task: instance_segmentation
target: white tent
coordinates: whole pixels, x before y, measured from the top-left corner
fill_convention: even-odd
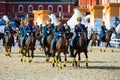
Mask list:
[[[77,23],[77,19],[78,17],[82,17],[82,23],[86,25],[84,26],[89,26],[88,22],[86,21],[79,10],[76,10],[73,15],[67,22],[67,23],[73,30],[74,27]]]
[[[77,23],[77,19],[78,17],[82,17],[82,24],[84,24],[87,28],[88,26],[88,38],[90,38],[92,31],[94,27],[89,23],[88,23],[82,15],[80,11],[78,10],[76,10],[73,15],[67,22],[67,24],[71,27],[72,31],[74,27]],[[89,16],[88,15],[88,17],[89,17]]]
[[[55,15],[54,14],[50,14],[49,18],[51,18],[52,22],[51,20],[52,25],[54,23],[56,26],[57,24],[57,19]]]

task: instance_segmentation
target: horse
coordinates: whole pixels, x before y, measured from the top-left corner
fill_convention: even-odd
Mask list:
[[[92,47],[95,43],[97,40],[98,44],[99,45],[97,45],[100,51],[102,51],[102,49],[100,47],[100,42],[106,42],[106,45],[104,51],[105,52],[108,46],[110,46],[112,53],[113,51],[113,50],[110,43],[111,38],[112,34],[112,33],[116,33],[115,28],[113,26],[111,29],[110,27],[110,31],[109,29],[106,33],[105,39],[100,40],[99,38],[98,40],[98,35],[96,34],[92,34],[92,39],[91,37],[92,41],[90,49],[91,53],[92,51]]]
[[[58,67],[58,63],[60,63],[60,67],[62,70],[62,63],[60,53],[61,55],[62,51],[65,57],[64,62],[64,67],[66,67],[67,56],[67,52],[69,43],[69,36],[65,33],[64,32],[62,36],[61,36],[57,42],[55,48],[57,49],[53,49],[52,58],[52,64],[53,68],[55,65],[55,61],[56,63],[57,68]],[[57,51],[56,62],[55,59],[55,55]]]
[[[70,51],[72,56],[73,55],[72,57],[73,57],[72,65],[74,66],[74,63],[76,65],[76,68],[78,66],[80,67],[80,59],[81,59],[80,55],[82,52],[84,52],[86,58],[86,68],[88,67],[88,55],[87,55],[88,50],[87,50],[87,47],[88,47],[88,42],[87,42],[88,40],[87,40],[87,30],[85,29],[84,31],[81,32],[81,34],[80,34],[81,36],[78,37],[78,41],[76,43],[74,47],[70,45]],[[76,60],[76,56],[78,54],[78,64]],[[76,51],[76,52],[75,51]],[[74,52],[75,52],[75,53]]]
[[[52,30],[51,34],[48,35],[45,41],[44,42],[43,37],[42,37],[41,41],[42,39],[41,44],[41,45],[45,53],[47,63],[49,60],[51,55],[50,50],[51,43],[54,37],[53,31]]]
[[[28,37],[26,41],[24,46],[22,46],[22,50],[21,61],[22,62],[24,58],[24,63],[26,60],[26,53],[28,53],[28,62],[31,63],[34,57],[34,48],[35,44],[34,46],[35,42],[35,34],[31,33]]]
[[[5,44],[4,45],[6,53],[6,56],[10,56],[11,58],[11,49],[13,44],[12,33],[11,35],[12,31],[13,30],[9,31],[8,32],[8,33],[5,39]]]

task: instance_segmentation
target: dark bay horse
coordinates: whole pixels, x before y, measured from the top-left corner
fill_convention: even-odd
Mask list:
[[[13,30],[9,31],[8,32],[8,33],[5,39],[5,44],[4,45],[6,53],[6,56],[10,56],[11,58],[11,49],[13,44],[12,33],[11,35],[12,31]]]
[[[23,57],[25,62],[26,60],[26,53],[28,53],[28,61],[29,63],[32,62],[34,55],[34,48],[35,44],[34,46],[35,42],[34,43],[35,39],[34,41],[35,37],[35,34],[31,33],[28,37],[25,43],[25,46],[22,46],[22,50],[21,63],[23,61]]]
[[[86,67],[88,67],[88,55],[87,54],[88,50],[87,49],[88,44],[87,40],[88,42],[87,37],[87,30],[84,31],[86,32],[82,32],[80,37],[78,37],[78,41],[77,41],[75,46],[74,47],[70,45],[70,51],[72,56],[73,54],[73,60],[72,64],[74,67],[74,63],[77,67],[77,64],[80,68],[80,59],[81,59],[80,55],[83,51],[84,52],[86,59]],[[76,60],[76,55],[78,54],[78,64]]]
[[[54,36],[53,31],[52,33],[48,35],[46,41],[45,39],[45,44],[43,40],[42,39],[41,45],[45,53],[47,63],[49,61],[51,53],[50,54],[50,49],[51,43],[53,39]]]
[[[57,52],[56,61],[56,65],[57,67],[59,62],[60,64],[60,68],[62,68],[62,63],[60,54],[63,53],[65,57],[64,62],[64,68],[66,66],[67,56],[68,47],[69,43],[69,37],[65,32],[59,39],[57,43],[56,44],[56,50],[53,50],[52,57],[52,63],[54,68],[55,64],[55,53]]]
[[[104,51],[105,52],[108,46],[110,46],[112,53],[113,51],[113,50],[110,43],[111,37],[113,32],[114,34],[116,32],[114,27],[112,27],[111,29],[110,27],[110,31],[109,29],[106,34],[105,39],[102,40],[98,39],[98,35],[94,34],[92,34],[92,41],[90,49],[90,51],[92,51],[92,47],[94,43],[95,44],[97,40],[98,44],[98,48],[100,49],[101,52],[102,50],[100,47],[100,42],[106,42],[106,45]]]

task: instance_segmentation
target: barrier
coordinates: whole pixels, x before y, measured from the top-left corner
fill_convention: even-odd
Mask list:
[[[116,48],[120,47],[120,39],[111,39],[110,43],[113,45],[115,45]]]

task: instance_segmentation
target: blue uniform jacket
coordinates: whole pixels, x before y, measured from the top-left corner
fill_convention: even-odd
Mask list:
[[[32,32],[36,32],[39,27],[38,25],[33,25],[32,28]]]
[[[61,36],[65,31],[65,27],[63,26],[55,26],[54,28],[54,32],[55,36],[58,36],[56,37]],[[59,35],[60,33],[61,35]]]
[[[44,31],[48,33],[46,34],[50,34],[54,28],[54,25],[50,24],[52,25],[44,27],[47,28],[45,30],[47,31]]]
[[[32,26],[31,25],[27,25],[26,28],[27,33],[31,34],[32,30]]]
[[[85,27],[85,25],[81,24],[79,25],[75,25],[74,30],[74,31],[76,35],[77,36],[82,32]]]
[[[6,27],[5,25],[4,32],[5,37],[11,29],[12,31],[12,27],[10,26]]]

